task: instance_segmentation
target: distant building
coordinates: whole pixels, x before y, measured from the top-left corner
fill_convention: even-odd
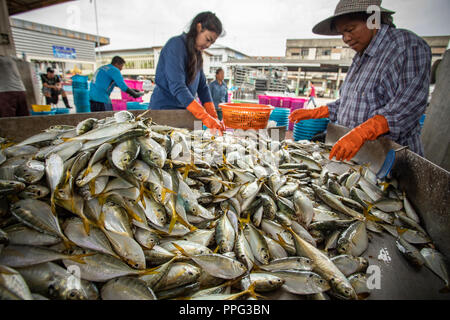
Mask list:
[[[215,44],[208,48],[206,51],[212,55],[210,63],[209,69],[205,69],[205,74],[209,80],[215,79],[215,73],[218,68],[224,69],[225,76],[225,80],[230,80],[231,74],[231,69],[227,68],[226,63],[231,60],[238,60],[247,58],[251,58],[249,56],[243,53],[231,48],[221,45]]]
[[[113,50],[99,50],[97,56],[97,64],[99,67],[103,65],[110,64],[113,57],[118,56],[122,57],[126,62],[121,72],[123,76],[135,79],[139,78],[150,79],[154,80],[157,63],[163,46],[156,46],[153,47]]]
[[[153,47],[139,48],[132,49],[110,50],[98,50],[97,61],[98,66],[110,63],[112,58],[117,55],[125,59],[126,63],[122,71],[124,76],[136,79],[139,78],[150,79],[154,80],[156,69],[159,59],[160,53],[163,47],[161,46],[157,46]],[[229,79],[230,70],[226,70],[225,62],[233,58],[236,59],[240,59],[247,56],[238,51],[224,46],[214,45],[204,51],[204,57],[203,68],[206,78],[210,81],[215,79],[215,73],[218,68],[223,68],[225,72],[225,79]]]
[[[94,35],[47,25],[32,22],[15,18],[10,18],[11,29],[17,56],[33,64],[36,74],[45,73],[48,66],[54,68],[58,74],[64,76],[69,73],[80,73],[86,75],[91,74],[95,71],[96,63],[95,48],[101,46],[108,45],[110,42],[109,38],[103,37],[98,37]]]

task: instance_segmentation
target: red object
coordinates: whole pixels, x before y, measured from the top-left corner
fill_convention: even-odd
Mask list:
[[[210,129],[213,129],[218,130],[222,133],[225,129],[225,128],[218,119],[214,118],[209,114],[208,113],[204,107],[202,106],[194,99],[191,103],[187,108],[187,110],[191,112],[194,116],[196,118],[202,121],[204,125]]]
[[[389,127],[386,118],[380,115],[377,115],[355,128],[341,138],[333,147],[330,153],[330,160],[334,157],[339,161],[344,159],[348,161],[354,157],[364,144],[367,140],[374,140],[381,135],[389,132]]]
[[[311,84],[311,88],[310,97],[316,97],[316,91],[314,85]]]
[[[227,128],[236,129],[241,129],[245,130],[250,129],[266,129],[272,110],[274,110],[274,107],[265,105],[257,104],[233,103],[223,103],[218,106],[222,109],[223,119],[224,123]]]
[[[210,102],[206,102],[205,104],[204,102],[204,106],[209,115],[211,115],[213,118],[218,119],[218,116],[215,107],[214,103]]]
[[[302,109],[296,110],[289,115],[289,120],[295,123],[296,123],[302,120],[316,119],[327,118],[329,117],[329,111],[327,106],[321,106],[321,107],[313,109]]]

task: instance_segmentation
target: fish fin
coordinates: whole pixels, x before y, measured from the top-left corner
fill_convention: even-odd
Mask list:
[[[82,178],[85,178],[88,174],[92,172],[92,167],[90,166],[88,166],[84,173],[83,172]]]
[[[169,227],[169,235],[172,231],[174,226],[177,221],[183,225],[184,226],[190,229],[190,231],[194,231],[198,229],[197,228],[184,220],[181,216],[178,215],[172,203],[171,202],[172,216],[171,221]]]
[[[253,298],[257,299],[258,298],[258,294],[256,294],[255,289],[256,284],[254,281],[249,287],[249,288],[225,300],[235,300],[240,297],[246,294],[250,294]]]
[[[160,271],[155,271],[158,267],[155,268],[147,269],[140,272],[139,271],[139,275],[143,275],[158,274],[159,272]]]
[[[382,190],[383,192],[386,191],[391,184],[387,182],[383,182],[379,184],[382,186]]]
[[[402,235],[407,231],[410,229],[398,227],[396,229],[398,234],[401,236]]]
[[[53,214],[56,217],[57,216],[55,204],[55,198],[54,196],[57,189],[56,187],[55,192],[54,191],[51,195],[50,203],[51,201],[51,210]]]
[[[95,255],[96,253],[89,253],[87,254],[74,255],[69,257],[68,258],[68,259],[81,264],[86,264],[86,263],[83,258]]]
[[[183,255],[187,257],[190,257],[190,255],[180,246],[173,242],[171,242],[174,247],[178,249],[181,253]]]
[[[82,218],[84,230],[89,237],[90,234],[90,228],[91,222],[85,217],[83,218]]]
[[[284,239],[283,239],[279,233],[277,233],[277,235],[278,241],[277,241],[280,245],[284,247],[287,246],[288,246],[288,245]]]
[[[95,178],[93,179],[89,182],[89,190],[92,196],[96,195],[95,194],[95,181],[96,179]]]
[[[3,274],[10,275],[14,275],[17,274],[8,270],[3,266],[0,265],[0,273]]]
[[[66,173],[66,175],[64,185],[67,184],[71,176],[70,170],[68,169]]]
[[[219,245],[218,245],[213,252],[213,253],[217,253],[219,251],[220,247]]]

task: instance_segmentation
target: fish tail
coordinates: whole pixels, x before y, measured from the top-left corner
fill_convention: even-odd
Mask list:
[[[181,252],[181,254],[185,256],[190,257],[190,256],[182,247],[177,244],[173,242],[172,241],[172,245]]]
[[[171,221],[169,227],[169,234],[171,233],[177,221],[183,225],[184,226],[190,229],[190,231],[194,231],[198,229],[197,228],[184,220],[182,217],[178,215],[175,208],[171,202],[171,206],[172,214]]]
[[[96,254],[97,253],[87,253],[89,254],[84,254],[69,256],[68,259],[81,264],[86,264],[85,260],[83,259],[86,257],[92,256]]]

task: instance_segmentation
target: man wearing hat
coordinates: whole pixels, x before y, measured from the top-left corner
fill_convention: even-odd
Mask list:
[[[395,28],[392,16],[394,12],[381,7],[381,0],[340,0],[333,16],[317,24],[313,29],[314,33],[322,35],[341,35],[344,42],[357,52],[340,91],[340,99],[325,106],[310,110],[295,110],[290,117],[292,123],[307,119],[330,118],[330,121],[353,129],[336,143],[330,153],[330,160],[334,157],[338,160],[351,160],[367,140],[374,140],[383,135],[423,156],[423,149],[420,139],[420,129],[419,120],[425,111],[429,89],[431,62],[431,50],[424,40],[410,31]]]
[[[60,93],[66,108],[71,108],[67,96],[62,86],[60,76],[56,75],[54,69],[48,66],[46,74],[41,74],[41,79],[43,87],[42,90],[46,101],[46,105],[53,105],[51,104],[57,105],[59,98]]]

